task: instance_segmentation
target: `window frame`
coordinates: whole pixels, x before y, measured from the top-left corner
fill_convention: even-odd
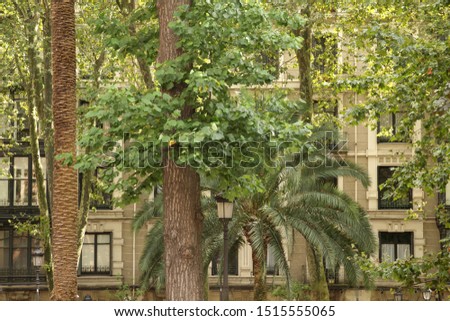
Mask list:
[[[22,237],[26,237],[26,268],[24,269],[14,268],[14,250],[19,248],[23,249],[25,247],[16,247],[14,241],[17,237],[21,237],[17,232],[13,227],[9,226],[4,227],[2,226],[0,230],[8,233],[9,244],[1,249],[8,249],[8,265],[5,269],[4,273],[0,272],[0,284],[14,284],[23,283],[27,284],[35,282],[36,274],[36,270],[32,262],[32,251],[36,248],[35,243],[38,240],[34,239],[29,232],[22,236]],[[45,281],[45,274],[42,268],[40,271],[40,275],[42,275],[42,281]],[[16,273],[21,271],[26,273]]]
[[[330,32],[320,32],[312,35],[311,40],[311,69],[316,72],[320,74],[324,74],[329,71],[330,66],[336,65],[337,67],[338,61],[338,50],[337,37],[334,33]],[[332,51],[335,60],[332,65],[328,64],[320,59],[327,51]],[[330,49],[327,44],[332,37],[332,45]]]
[[[113,252],[112,253],[113,241],[112,232],[86,232],[85,235],[94,235],[94,272],[83,272],[83,260],[82,262],[83,255],[83,248],[81,252],[78,272],[78,276],[103,275],[108,276],[112,276],[112,272]],[[99,235],[109,235],[110,239],[109,240],[109,271],[105,272],[98,271],[98,245],[99,245],[97,240]],[[84,244],[85,240],[83,240],[83,246],[84,248]],[[105,243],[100,243],[103,244]]]
[[[8,197],[6,204],[0,204],[0,208],[4,209],[5,208],[9,209],[14,208],[27,209],[34,209],[38,208],[37,195],[36,196],[36,202],[37,203],[33,204],[33,183],[36,179],[33,174],[34,167],[31,155],[16,154],[16,155],[8,157],[6,156],[0,155],[0,158],[5,158],[9,159],[9,178],[0,178],[1,181],[7,181],[8,191],[7,193]],[[27,181],[26,185],[28,189],[26,197],[27,201],[26,205],[22,204],[15,204],[15,183],[19,181]],[[15,178],[15,158],[27,158],[27,164],[28,176],[26,179],[20,178]],[[41,155],[41,159],[45,159],[45,155]],[[47,177],[44,179],[47,180]]]
[[[113,210],[113,197],[112,193],[108,193],[101,190],[97,188],[96,182],[91,181],[90,193],[101,195],[103,202],[92,198],[90,199],[89,206],[90,208],[94,208],[100,210]],[[78,175],[78,182],[79,186],[78,195],[78,203],[80,204],[81,200],[82,188],[83,177],[83,173],[79,172]],[[108,169],[105,167],[99,167],[95,169],[95,170],[92,176],[94,180],[98,180],[98,171],[101,170]]]
[[[408,194],[408,206],[404,205],[396,205],[397,201],[398,202],[402,200],[389,200],[383,199],[383,190],[379,186],[392,176],[393,169],[400,166],[377,166],[377,186],[378,206],[378,210],[404,210],[411,209],[413,201],[412,192],[411,188]],[[391,176],[386,178],[382,183],[380,177],[380,172],[385,169],[390,169],[391,173]]]
[[[229,249],[228,258],[228,275],[231,276],[239,276],[239,249],[234,246],[233,246]],[[211,263],[211,276],[219,276],[220,266],[222,263],[223,256],[219,255],[223,253],[223,251],[219,251],[219,253],[212,258]]]
[[[391,125],[392,131],[392,136],[379,136],[380,133],[382,128],[380,120],[378,120],[377,125],[377,143],[383,144],[384,143],[410,143],[411,141],[410,139],[398,140],[394,140],[393,142],[392,138],[396,136],[398,132],[398,128],[399,124],[397,122],[397,117],[401,114],[405,114],[405,112],[403,111],[399,111],[397,112],[392,112],[388,113],[389,119]]]
[[[277,265],[272,249],[271,251],[271,246],[267,246],[266,259],[266,275],[271,276],[279,276],[280,274],[280,272],[278,264]],[[269,262],[272,260],[274,261],[273,266],[269,266]]]
[[[410,245],[410,257],[414,257],[414,232],[410,231],[404,232],[397,232],[380,231],[378,232],[379,248],[379,263],[383,262],[383,258],[382,245],[385,244],[394,244],[394,257],[391,262],[395,262],[398,258],[398,250],[397,246],[400,244],[406,244]],[[383,242],[383,236],[387,236],[388,235],[392,238],[397,239],[394,243],[391,243]],[[406,240],[407,234],[409,234],[409,243],[407,243],[401,240],[397,240],[403,236]]]

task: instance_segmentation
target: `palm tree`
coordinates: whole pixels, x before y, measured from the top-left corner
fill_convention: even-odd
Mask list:
[[[290,289],[290,277],[289,266],[286,253],[283,244],[283,240],[289,232],[287,223],[279,214],[282,212],[274,210],[269,210],[279,197],[280,169],[273,170],[262,170],[261,175],[264,171],[264,191],[260,193],[256,193],[246,198],[237,199],[235,213],[233,218],[238,226],[238,230],[251,247],[252,253],[254,284],[254,300],[260,301],[267,299],[266,279],[267,271],[267,256],[269,247],[274,255],[275,264],[279,269],[281,273],[285,275],[288,289]]]
[[[323,261],[324,257],[328,266],[340,265],[344,267],[348,281],[354,285],[363,275],[358,266],[347,258],[353,256],[355,250],[371,254],[374,250],[376,242],[366,213],[358,204],[347,195],[335,187],[330,181],[340,176],[348,176],[356,178],[366,187],[369,183],[369,179],[360,168],[350,163],[345,166],[335,159],[326,166],[310,167],[306,165],[286,170],[284,174],[284,185],[281,193],[284,194],[283,204],[277,206],[290,226],[304,236],[307,242],[307,259],[313,300],[328,300],[329,296]]]
[[[344,266],[349,281],[355,283],[361,274],[358,267],[346,258],[353,255],[354,248],[369,253],[373,251],[375,242],[367,216],[359,205],[331,184],[324,182],[339,176],[350,176],[360,180],[365,186],[369,184],[369,179],[362,169],[352,164],[344,164],[326,155],[326,163],[312,168],[311,163],[302,165],[295,168],[261,169],[261,176],[265,187],[264,191],[236,201],[235,211],[230,227],[231,243],[247,241],[252,250],[255,300],[266,300],[266,292],[267,252],[270,248],[280,272],[285,275],[288,288],[290,284],[290,275],[288,262],[282,240],[294,229],[302,233],[314,255],[308,258],[309,268],[313,281],[319,284],[322,279],[314,276],[324,274],[323,254],[327,263],[334,266],[338,264]],[[157,220],[148,235],[141,263],[144,284],[149,284],[150,279],[162,286],[164,274],[161,270],[163,266],[162,222]],[[205,274],[211,260],[222,247],[222,230],[216,214],[214,201],[209,198],[203,198],[203,207],[205,214],[205,230],[203,236],[203,259]],[[147,205],[135,219],[135,228],[139,228],[150,219],[160,216],[162,203],[160,197]],[[314,297],[327,298],[328,288],[319,291],[319,287],[312,283]]]
[[[54,126],[55,130],[54,141],[55,155],[68,154],[74,159],[76,155],[75,145],[76,131],[76,64],[75,29],[75,15],[74,0],[53,0],[52,4],[51,29],[52,36],[53,100],[52,98]],[[65,166],[61,160],[54,162],[54,177],[52,219],[52,247],[54,282],[54,286],[51,296],[52,300],[76,300],[77,294],[77,221],[78,205],[77,194],[77,174],[73,167]]]

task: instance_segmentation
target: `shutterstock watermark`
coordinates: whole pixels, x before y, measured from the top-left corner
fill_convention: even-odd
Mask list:
[[[304,142],[293,140],[275,141],[260,141],[226,142],[218,141],[184,142],[171,141],[164,143],[157,141],[140,142],[129,139],[130,135],[125,135],[128,139],[120,146],[113,144],[106,144],[103,149],[103,156],[107,163],[121,163],[124,168],[164,168],[166,159],[172,159],[179,167],[205,168],[231,168],[235,167],[251,169],[261,166],[276,168],[280,166],[287,167],[295,167],[301,164],[311,167],[332,166],[337,161],[343,166],[347,165],[342,155],[346,150],[347,141],[343,139],[334,139],[333,132],[326,132],[323,139],[310,142]]]

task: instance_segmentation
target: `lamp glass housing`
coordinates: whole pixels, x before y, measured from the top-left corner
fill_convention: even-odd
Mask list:
[[[33,264],[36,268],[40,268],[43,265],[44,255],[43,251],[39,248],[37,249],[36,249],[32,252],[32,256]]]
[[[232,218],[233,210],[233,203],[225,199],[220,197],[216,197],[218,214],[219,219],[230,219]]]
[[[423,294],[423,298],[425,301],[429,301],[431,299],[432,291],[431,289],[427,289],[423,291],[422,294]]]
[[[225,202],[221,203],[218,203],[218,214],[219,218],[224,219],[230,219],[232,218],[233,208],[233,203]]]

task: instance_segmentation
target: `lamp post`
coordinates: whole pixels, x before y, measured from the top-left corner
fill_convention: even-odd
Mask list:
[[[402,301],[402,293],[400,289],[398,289],[394,294],[394,300],[397,301]]]
[[[36,274],[36,300],[39,301],[40,299],[40,288],[39,290],[40,282],[39,277],[40,269],[43,264],[43,260],[44,252],[39,247],[32,252],[32,258],[33,264],[35,268]]]
[[[423,299],[426,301],[430,301],[432,293],[432,290],[430,289],[426,289],[422,291]]]
[[[228,224],[232,217],[233,209],[233,203],[226,199],[220,196],[215,197],[217,203],[218,217],[222,221],[223,227],[223,237],[224,241],[223,256],[222,267],[223,265],[223,285],[221,295],[221,301],[229,301],[228,272]]]

